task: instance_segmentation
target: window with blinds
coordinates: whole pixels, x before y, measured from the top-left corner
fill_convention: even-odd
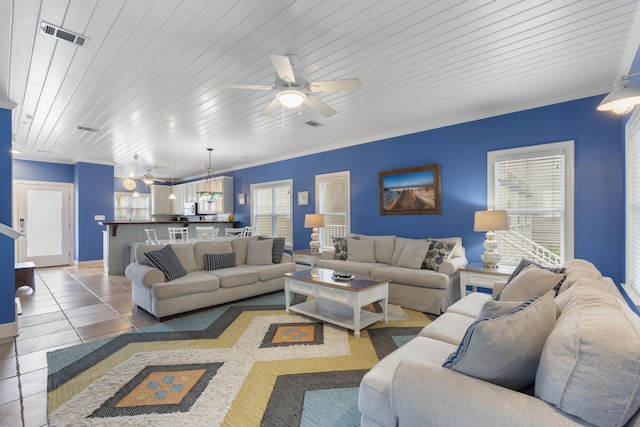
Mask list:
[[[255,226],[254,234],[270,237],[285,237],[285,245],[292,246],[293,241],[292,230],[292,180],[285,180],[279,181],[255,184],[250,185],[250,189],[252,196],[252,226]]]
[[[626,267],[625,278],[626,284],[631,286],[638,293],[640,293],[640,114],[637,108],[626,125],[626,214]]]
[[[560,265],[573,256],[573,141],[565,142],[489,152],[488,159],[489,185],[489,196],[488,205],[496,209],[506,210],[509,218],[510,230],[497,232],[498,250],[502,258],[501,264],[516,266],[523,257],[545,265]]]
[[[345,236],[350,230],[350,171],[344,171],[328,174],[316,175],[316,213],[324,214],[325,222],[325,226],[319,229],[320,236],[321,248],[326,248],[333,247],[333,237],[337,237]]]

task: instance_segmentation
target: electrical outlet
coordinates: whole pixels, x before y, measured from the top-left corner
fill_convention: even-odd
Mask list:
[[[105,215],[95,215],[94,218],[94,220],[98,221],[102,221],[106,219]]]

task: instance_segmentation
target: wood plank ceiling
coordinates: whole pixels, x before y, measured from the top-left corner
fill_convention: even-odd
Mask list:
[[[0,103],[15,103],[13,128],[17,158],[72,163],[79,161],[115,164],[116,176],[127,176],[135,170],[134,154],[139,154],[138,175],[150,168],[155,177],[187,178],[201,175],[207,167],[207,147],[213,147],[213,168],[215,173],[372,141],[608,92],[617,78],[628,71],[638,46],[638,1],[625,0],[539,1],[444,1],[244,0],[226,1],[190,0],[23,0],[3,3],[0,24],[3,34],[0,53]],[[276,91],[225,89],[215,86],[222,83],[273,85],[275,77],[268,53],[297,55],[296,72],[305,73],[310,81],[359,77],[364,87],[359,91],[321,92],[315,96],[338,112],[328,119],[306,106],[263,117],[257,115],[275,98]],[[40,33],[42,21],[89,38],[82,47]],[[79,130],[78,126],[94,128],[99,132]]]

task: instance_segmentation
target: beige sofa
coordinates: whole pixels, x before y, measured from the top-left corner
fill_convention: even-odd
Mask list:
[[[459,269],[467,265],[462,239],[458,237],[435,239],[413,239],[398,237],[393,235],[381,236],[372,236],[360,234],[350,234],[347,239],[354,247],[354,251],[347,247],[347,260],[339,260],[335,250],[323,251],[316,265],[319,267],[372,276],[391,280],[389,287],[389,303],[424,312],[440,315],[450,305],[460,298],[459,281]],[[446,258],[437,266],[437,270],[422,268],[419,254],[416,263],[406,257],[409,248],[425,245],[428,251],[430,242],[435,240],[452,245],[452,249]],[[421,258],[426,258],[424,252]]]
[[[525,303],[493,300],[491,295],[472,293],[451,306],[446,313],[425,327],[418,336],[383,359],[365,375],[360,385],[359,408],[362,414],[362,426],[433,426],[466,425],[494,427],[499,426],[639,426],[640,388],[640,318],[629,306],[614,283],[586,261],[574,260],[566,264],[566,277],[557,296],[553,290]]]
[[[272,246],[267,245],[272,239],[258,241],[258,236],[225,241],[204,241],[191,244],[175,244],[171,245],[180,262],[186,271],[186,275],[167,282],[164,272],[152,266],[146,256],[145,252],[158,250],[164,247],[159,245],[140,245],[136,250],[136,262],[129,265],[124,273],[132,281],[132,299],[136,305],[159,318],[194,310],[284,289],[284,273],[295,271],[296,267],[289,254],[283,253],[280,263],[272,264]],[[205,254],[225,254],[234,253],[236,267],[217,269],[209,271],[205,270]]]

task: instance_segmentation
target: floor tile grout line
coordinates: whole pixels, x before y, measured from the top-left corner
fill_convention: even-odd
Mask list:
[[[18,352],[18,346],[17,341],[15,336],[14,339],[14,347],[16,370],[16,374],[18,386],[18,394],[20,406],[20,413],[21,425],[24,426],[25,424],[24,407],[23,400],[24,400],[23,396],[21,376],[19,361]]]

